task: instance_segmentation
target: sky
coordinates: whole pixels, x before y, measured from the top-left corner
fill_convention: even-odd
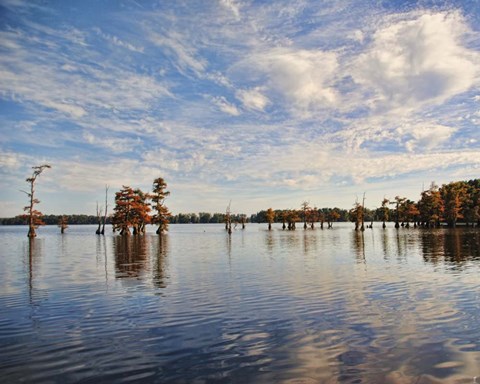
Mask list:
[[[123,0],[43,1],[0,0],[0,218],[21,214],[28,197],[19,190],[25,190],[34,165],[51,164],[37,179],[38,209],[47,214],[95,214],[96,202],[103,203],[106,184],[109,188],[109,206],[113,205],[114,194],[123,184],[149,191],[155,178],[163,176],[171,193],[166,203],[172,212],[224,212],[230,201],[232,212],[249,214],[271,207],[278,209],[297,208],[306,200],[313,206],[349,208],[365,194],[367,208],[379,207],[384,197],[393,199],[397,194],[416,201],[433,180],[438,184],[480,177],[480,0],[450,1],[407,1],[303,0],[255,1],[237,0],[143,1]]]

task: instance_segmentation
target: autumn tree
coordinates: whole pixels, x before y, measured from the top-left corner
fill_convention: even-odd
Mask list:
[[[397,196],[393,199],[395,200],[389,203],[395,206],[394,214],[395,220],[395,228],[399,229],[400,225],[400,224],[401,219],[403,222],[404,214],[404,204],[407,199],[404,197]]]
[[[363,206],[357,201],[356,201],[353,208],[349,211],[349,215],[350,221],[352,221],[355,225],[355,229],[356,231],[360,229],[361,224],[363,220]]]
[[[35,196],[35,183],[38,176],[46,169],[52,167],[48,164],[44,164],[40,166],[36,166],[32,167],[33,171],[32,176],[26,179],[26,182],[30,184],[30,188],[29,192],[21,190],[29,197],[29,205],[24,207],[24,211],[27,212],[24,216],[28,219],[29,230],[27,236],[31,238],[36,237],[36,228],[41,225],[44,225],[42,218],[43,214],[39,211],[35,209],[35,205],[41,203]]]
[[[320,223],[320,228],[323,229],[324,225],[324,223],[327,219],[327,217],[324,211],[322,210],[318,210],[318,219]],[[328,220],[327,223],[329,224]]]
[[[463,182],[454,182],[442,186],[439,191],[443,201],[444,209],[444,216],[445,220],[450,227],[455,227],[458,219],[463,218],[463,213],[464,203],[467,196],[467,184]]]
[[[133,230],[134,235],[140,234],[144,234],[146,230],[146,224],[149,224],[151,222],[151,218],[149,214],[151,210],[149,200],[151,196],[147,193],[145,193],[140,189],[137,188],[133,191],[134,193],[132,204],[131,216],[131,223]]]
[[[388,206],[390,202],[389,201],[389,200],[385,198],[382,201],[382,203],[381,207],[377,210],[379,218],[383,223],[381,227],[386,228],[386,221],[390,220],[389,219],[390,210]]]
[[[310,208],[307,212],[307,220],[310,225],[311,229],[314,229],[315,224],[318,220],[318,211],[317,207],[313,207],[315,208]]]
[[[297,211],[295,210],[287,210],[286,218],[287,222],[287,226],[288,230],[295,230],[296,228],[296,221],[297,223],[300,219]]]
[[[420,212],[419,212],[417,204],[411,200],[406,199],[402,206],[403,216],[403,220],[404,218],[406,228],[409,228],[409,223],[412,222],[414,223],[414,227],[416,227],[418,218]]]
[[[275,213],[272,208],[268,208],[266,212],[266,220],[268,224],[268,230],[271,230],[272,226],[273,221],[274,223],[275,217]]]
[[[327,215],[328,227],[328,228],[332,228],[333,226],[333,222],[335,222],[340,218],[340,214],[336,208],[334,208],[329,211]]]
[[[435,227],[440,225],[440,221],[443,215],[444,205],[438,186],[432,181],[430,188],[422,192],[420,201],[418,202],[419,216],[423,226],[430,227]]]
[[[288,210],[282,210],[281,212],[282,228],[284,231],[287,227],[286,224],[288,217]]]
[[[477,222],[477,226],[480,226],[480,178],[475,180],[469,180],[466,184],[466,192],[464,200],[463,209],[463,217],[466,224],[468,226]]]
[[[58,223],[58,227],[60,228],[62,234],[64,233],[66,228],[68,228],[68,221],[66,216],[61,216]]]
[[[169,218],[172,216],[165,204],[166,198],[170,195],[170,191],[166,191],[167,185],[163,178],[159,177],[153,181],[153,190],[151,196],[153,211],[154,209],[155,213],[152,218],[152,223],[158,225],[157,234],[160,234],[168,230]]]
[[[135,192],[131,187],[127,186],[123,186],[121,190],[115,193],[115,204],[114,213],[112,218],[112,222],[114,231],[119,231],[121,235],[130,235],[130,228],[132,225],[132,214],[133,206],[135,198]]]

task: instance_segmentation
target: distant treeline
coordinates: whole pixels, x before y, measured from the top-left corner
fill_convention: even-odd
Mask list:
[[[445,224],[453,227],[460,222],[468,225],[475,224],[480,227],[480,179],[465,181],[453,182],[439,186],[432,182],[429,188],[421,192],[419,201],[413,201],[401,196],[396,196],[390,200],[386,198],[378,204],[378,208],[372,210],[364,207],[357,201],[350,210],[338,208],[318,208],[309,206],[308,202],[303,202],[298,209],[278,210],[269,209],[260,211],[247,218],[245,214],[230,214],[231,221],[240,223],[245,221],[256,223],[279,222],[335,222],[369,222],[374,221],[395,222],[396,226],[411,223],[431,227],[439,226]],[[213,213],[201,212],[199,213],[179,213],[168,217],[169,222],[173,224],[202,223],[225,223],[226,213]],[[45,215],[42,219],[48,225],[58,225],[64,216],[68,224],[98,224],[99,220],[98,216],[90,215]],[[27,219],[20,215],[13,218],[6,218],[0,219],[1,225],[27,225]],[[107,224],[111,224],[111,217],[107,217]],[[269,217],[267,211],[271,211]]]
[[[66,218],[68,224],[76,225],[77,224],[83,225],[86,224],[98,224],[98,217],[94,215],[75,214],[71,215],[45,215],[41,218],[46,225],[58,225],[62,217]],[[28,224],[28,218],[22,215],[11,218],[1,218],[0,221],[1,225],[24,225]],[[107,224],[111,224],[110,218],[111,217],[107,217]]]

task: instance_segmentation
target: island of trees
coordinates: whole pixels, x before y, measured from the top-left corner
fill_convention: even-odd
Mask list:
[[[157,225],[157,235],[167,231],[169,223],[224,223],[227,231],[231,233],[232,225],[245,227],[245,222],[267,223],[269,231],[274,223],[282,223],[283,230],[295,230],[298,223],[303,223],[303,229],[314,229],[317,224],[321,229],[333,227],[333,223],[340,221],[352,221],[355,225],[355,230],[361,230],[373,226],[373,221],[380,221],[385,229],[387,222],[394,222],[394,227],[438,227],[442,225],[453,227],[460,223],[466,226],[480,226],[480,179],[453,182],[439,186],[433,182],[428,189],[421,192],[419,201],[414,201],[398,195],[391,199],[384,198],[377,209],[369,209],[364,207],[365,195],[361,203],[357,200],[351,209],[311,207],[308,201],[303,202],[298,209],[277,209],[269,208],[253,214],[248,218],[245,214],[231,214],[229,204],[225,213],[179,213],[173,216],[165,204],[165,200],[169,195],[166,182],[160,177],[153,181],[152,192],[144,192],[140,189],[124,186],[115,195],[115,206],[111,215],[107,215],[108,186],[105,191],[105,210],[102,218],[101,209],[97,206],[97,215],[44,215],[35,208],[40,202],[35,195],[35,183],[43,171],[51,167],[47,164],[33,167],[33,174],[25,180],[29,186],[28,191],[21,191],[28,196],[28,205],[24,207],[25,214],[10,218],[0,219],[2,225],[28,225],[28,237],[35,238],[37,226],[57,224],[63,234],[69,224],[98,224],[96,234],[104,234],[106,224],[112,224],[114,231],[122,235],[143,234],[148,224]]]

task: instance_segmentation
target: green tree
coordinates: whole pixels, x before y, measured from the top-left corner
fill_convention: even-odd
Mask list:
[[[163,178],[159,177],[153,181],[153,189],[151,197],[152,202],[155,213],[152,218],[152,223],[158,225],[156,233],[159,234],[168,230],[169,218],[172,216],[165,204],[165,199],[170,195],[170,191],[166,191],[167,185]]]

